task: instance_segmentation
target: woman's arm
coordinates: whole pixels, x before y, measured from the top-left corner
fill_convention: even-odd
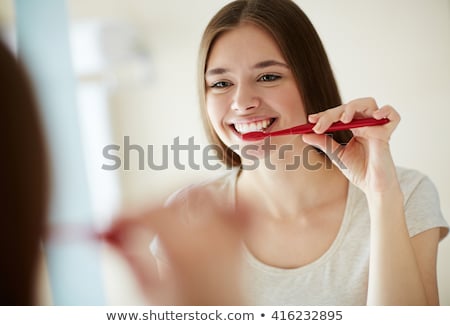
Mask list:
[[[439,229],[435,228],[421,233],[413,238],[410,238],[406,227],[402,193],[398,189],[368,196],[368,201],[371,219],[371,250],[369,272],[369,283],[367,304],[372,305],[434,305],[439,304],[436,275],[436,265],[437,249],[439,238]]]
[[[390,106],[385,106],[379,109],[375,101],[365,97],[309,117],[310,122],[316,123],[315,134],[303,136],[303,140],[307,143],[320,148],[326,152],[339,153],[337,158],[343,163],[343,167],[338,165],[345,176],[365,193],[370,213],[370,264],[369,268],[368,305],[417,305],[438,304],[436,284],[436,259],[439,236],[435,230],[429,230],[411,239],[407,228],[404,207],[404,200],[389,147],[390,136],[400,121],[400,115]],[[345,147],[332,140],[332,148],[327,148],[326,136],[322,134],[334,121],[348,122],[355,118],[365,117],[381,118],[386,117],[391,121],[387,125],[353,129],[354,137]]]
[[[440,240],[440,228],[434,228],[425,231],[411,238],[411,241],[418,265],[423,283],[424,283],[427,300],[429,305],[439,305],[439,299],[436,268],[437,260],[438,245]]]

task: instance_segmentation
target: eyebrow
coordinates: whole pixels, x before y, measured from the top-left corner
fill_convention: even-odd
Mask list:
[[[281,66],[285,68],[289,68],[289,66],[285,63],[280,62],[275,60],[267,60],[265,61],[260,62],[256,64],[255,64],[253,68],[257,69],[266,68],[272,66]]]
[[[285,63],[274,60],[265,60],[254,65],[252,69],[261,69],[273,66],[280,66],[289,69],[289,66]],[[222,74],[229,72],[229,70],[224,68],[212,68],[214,69],[207,70],[205,74],[205,76],[219,75]]]

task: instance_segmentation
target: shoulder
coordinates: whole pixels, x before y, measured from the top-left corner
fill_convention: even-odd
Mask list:
[[[420,183],[425,182],[431,182],[427,176],[421,172],[420,172],[416,170],[403,167],[398,167],[396,168],[397,172],[397,175],[401,186],[404,191],[413,188],[417,187]]]
[[[405,204],[407,205],[411,199],[415,197],[419,194],[423,196],[429,200],[433,200],[439,201],[437,189],[431,179],[426,175],[416,170],[402,167],[397,167],[397,174],[399,182],[405,198]]]
[[[396,167],[397,178],[399,182],[402,192],[404,196],[405,203],[406,205],[413,195],[418,192],[420,193],[424,192],[429,193],[430,188],[432,191],[432,196],[437,195],[437,192],[431,180],[424,174],[416,170],[402,167]],[[362,200],[365,196],[362,190],[356,189],[358,200]]]
[[[166,206],[181,206],[185,209],[195,209],[199,206],[206,205],[224,205],[228,206],[234,203],[235,185],[239,170],[237,169],[226,171],[226,172],[216,177],[194,184],[189,185],[178,190],[168,197],[166,202]]]
[[[427,175],[415,170],[398,167],[397,174],[404,197],[404,204],[407,221],[411,237],[412,236],[430,228],[437,227],[441,227],[441,238],[445,236],[448,232],[448,225],[443,216],[440,206],[440,201],[438,192],[433,182]]]

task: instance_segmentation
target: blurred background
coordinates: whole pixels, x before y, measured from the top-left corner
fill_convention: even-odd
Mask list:
[[[187,155],[179,160],[185,163],[185,169],[175,168],[169,146],[167,169],[158,170],[148,167],[147,159],[152,159],[155,165],[163,164],[164,147],[172,145],[177,136],[180,144],[187,144],[191,137],[200,145],[207,144],[202,127],[197,101],[196,82],[196,66],[197,50],[203,29],[214,13],[229,1],[219,0],[170,1],[142,0],[45,0],[39,1],[15,0],[0,0],[0,35],[19,56],[23,53],[34,76],[55,71],[55,78],[65,78],[69,82],[47,87],[45,79],[33,78],[44,102],[55,103],[55,94],[69,94],[70,103],[58,106],[60,112],[73,110],[71,115],[60,116],[44,111],[46,127],[59,126],[49,133],[53,147],[62,149],[54,152],[62,162],[72,157],[80,175],[68,169],[60,170],[60,190],[79,176],[71,191],[77,195],[58,198],[63,203],[53,211],[66,212],[73,206],[85,206],[80,213],[88,216],[87,222],[99,228],[108,224],[119,211],[150,205],[162,201],[177,188],[222,173],[206,170],[201,163],[201,150],[194,157],[200,169],[189,167]],[[429,176],[438,188],[443,213],[448,222],[450,214],[450,137],[447,133],[450,114],[450,0],[377,0],[296,0],[315,25],[328,52],[344,101],[367,96],[374,97],[380,105],[391,104],[401,113],[402,121],[392,140],[392,149],[397,165],[418,169]],[[89,243],[82,248],[60,248],[68,245],[54,242],[44,258],[41,271],[39,303],[43,305],[60,304],[85,304],[132,305],[144,303],[126,267],[106,248]],[[450,241],[446,238],[439,247],[438,270],[441,304],[450,306]],[[53,58],[51,40],[44,35],[36,37],[33,16],[40,16],[50,30],[59,29],[58,40],[63,40],[66,49]],[[120,169],[107,168],[116,161],[104,155],[105,146],[121,161]],[[68,252],[76,252],[79,260],[75,266],[65,262]],[[92,301],[84,301],[95,287],[99,295]],[[65,137],[77,140],[72,148],[66,149]],[[56,290],[69,283],[76,295],[67,290]],[[58,276],[65,270],[73,274],[70,279]],[[93,275],[93,281],[87,287],[89,275]],[[69,222],[77,222],[76,217],[69,218]],[[138,145],[144,150],[131,149]]]

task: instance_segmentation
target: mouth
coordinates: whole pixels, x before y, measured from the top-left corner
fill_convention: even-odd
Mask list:
[[[249,122],[238,122],[230,124],[230,126],[233,130],[233,131],[239,135],[243,135],[250,132],[254,132],[256,131],[260,132],[264,132],[270,129],[276,120],[276,118],[267,118],[269,119],[265,119]]]

